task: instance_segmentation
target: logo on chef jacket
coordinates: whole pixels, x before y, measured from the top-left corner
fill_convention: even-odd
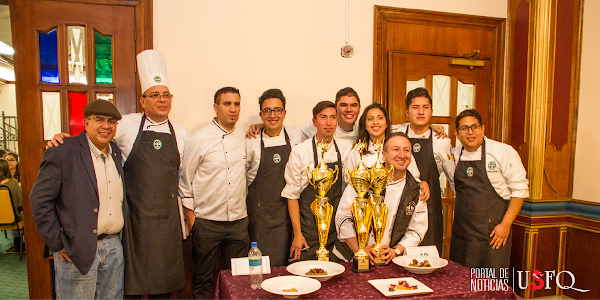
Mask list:
[[[155,139],[153,143],[154,148],[157,150],[161,149],[162,145],[162,143],[159,139]]]
[[[413,146],[413,152],[417,153],[420,152],[421,149],[421,145],[419,143],[415,143]]]
[[[279,163],[281,161],[281,157],[279,153],[278,155],[277,153],[273,155],[273,159],[274,163]]]
[[[156,75],[154,78],[154,80],[157,84],[158,83],[162,82],[162,78],[160,76]]]
[[[405,209],[406,215],[413,215],[415,209],[416,203],[415,201],[411,201],[408,206],[407,205]]]
[[[468,167],[466,171],[467,175],[470,177],[472,177],[474,175],[474,171],[472,167]]]
[[[488,170],[492,171],[496,169],[497,165],[495,161],[490,161],[488,164]]]
[[[440,156],[436,154],[435,157],[435,161],[438,166],[442,164],[442,161],[441,156]]]

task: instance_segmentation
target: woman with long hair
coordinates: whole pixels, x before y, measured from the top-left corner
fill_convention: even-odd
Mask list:
[[[20,185],[16,179],[12,178],[11,174],[8,161],[0,157],[0,185],[5,186],[9,188],[13,205],[18,212],[17,217],[20,222],[23,218],[22,213],[22,195]],[[14,252],[20,252],[20,238],[21,238],[19,230],[12,230],[12,233],[14,241],[14,246],[5,251],[9,253]]]
[[[373,103],[365,108],[359,120],[358,134],[355,142],[362,141],[368,145],[363,151],[362,161],[369,168],[375,164],[378,155],[373,146],[373,142],[379,142],[383,143],[385,136],[390,134],[391,130],[389,115],[386,109],[378,103]],[[347,158],[345,165],[351,172],[356,166],[361,158],[357,149],[352,149]],[[408,168],[408,169],[415,178],[420,178],[420,173],[413,158]]]
[[[8,152],[4,158],[8,162],[9,166],[10,173],[12,178],[16,179],[19,183],[20,181],[20,176],[19,159],[19,155],[14,152]]]

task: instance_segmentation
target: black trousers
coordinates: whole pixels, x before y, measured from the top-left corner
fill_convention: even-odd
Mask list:
[[[195,299],[210,299],[212,288],[212,278],[217,250],[221,248],[225,269],[231,269],[231,258],[242,257],[246,257],[250,248],[250,244],[248,232],[248,217],[240,220],[230,222],[224,221],[214,221],[196,218],[192,229],[193,255],[195,266],[193,281],[193,295]]]

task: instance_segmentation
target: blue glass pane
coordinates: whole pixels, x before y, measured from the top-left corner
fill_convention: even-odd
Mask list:
[[[59,82],[58,64],[57,41],[57,30],[55,29],[47,33],[39,33],[39,41],[40,65],[41,81],[47,83],[53,83],[58,84]]]

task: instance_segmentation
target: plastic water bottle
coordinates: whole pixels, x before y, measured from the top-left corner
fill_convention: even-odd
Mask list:
[[[250,275],[251,287],[253,289],[260,289],[263,279],[262,275],[263,271],[262,266],[262,255],[261,251],[257,248],[257,242],[251,242],[251,248],[248,254],[249,262]]]

